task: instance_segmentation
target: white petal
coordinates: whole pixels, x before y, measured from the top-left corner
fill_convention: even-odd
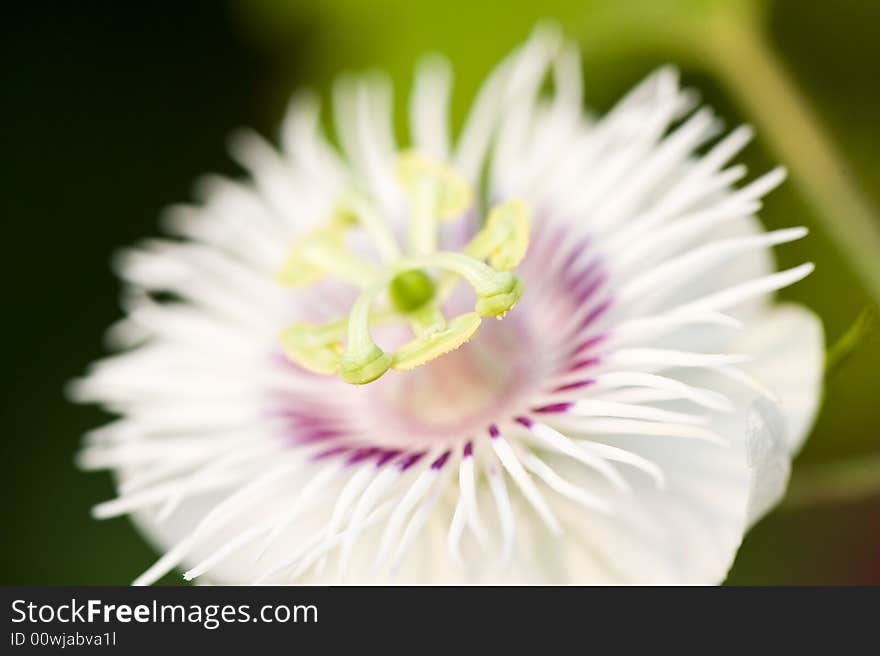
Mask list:
[[[747,456],[751,471],[750,491],[748,513],[750,523],[754,523],[770,510],[782,497],[787,486],[791,468],[791,459],[786,439],[786,425],[778,407],[770,401],[761,398],[756,400],[750,409],[747,420]]]
[[[731,348],[755,354],[755,360],[740,366],[773,392],[779,403],[786,424],[785,441],[792,456],[798,453],[813,424],[822,398],[824,369],[824,335],[822,325],[817,316],[804,307],[792,304],[784,304],[774,308],[733,341]]]
[[[413,144],[417,150],[427,156],[442,161],[447,159],[449,151],[449,130],[448,107],[452,78],[451,67],[445,58],[438,56],[429,56],[422,61],[417,71],[413,90],[410,100],[410,127]]]
[[[658,488],[653,480],[636,471],[626,473],[631,489],[629,493],[610,492],[607,500],[613,510],[608,516],[577,508],[561,497],[553,497],[552,506],[565,526],[566,537],[577,549],[551,549],[544,555],[546,559],[566,558],[567,582],[586,582],[603,579],[607,582],[669,584],[722,582],[733,560],[745,530],[750,476],[742,445],[725,448],[700,442],[671,441],[660,443],[647,438],[631,437],[614,441],[614,445],[655,464],[665,474],[666,488]],[[560,475],[588,490],[595,488],[595,482],[586,468],[577,468],[552,457],[547,463]]]

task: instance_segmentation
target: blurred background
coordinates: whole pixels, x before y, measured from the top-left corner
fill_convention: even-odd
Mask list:
[[[461,121],[468,101],[491,66],[526,36],[537,19],[553,17],[583,46],[586,99],[595,110],[604,111],[630,86],[661,63],[672,62],[730,124],[755,122],[760,133],[743,158],[754,176],[782,160],[804,174],[767,198],[762,218],[769,227],[807,224],[813,235],[781,250],[782,267],[813,260],[818,271],[783,295],[811,306],[824,319],[828,343],[834,343],[873,301],[853,267],[853,258],[880,263],[880,252],[844,253],[837,244],[849,234],[848,204],[841,202],[840,224],[831,223],[833,189],[823,196],[825,178],[810,166],[810,138],[787,134],[805,119],[839,158],[829,170],[857,190],[869,207],[880,208],[880,3],[870,0],[752,2],[743,0],[564,0],[485,2],[470,0],[321,0],[81,2],[23,3],[6,11],[0,42],[6,155],[2,157],[5,317],[2,457],[3,475],[0,580],[2,584],[126,584],[156,557],[125,518],[101,522],[89,518],[90,505],[113,496],[109,475],[77,472],[72,461],[83,432],[108,420],[98,409],[71,405],[63,394],[65,383],[103,353],[102,332],[119,314],[119,286],[108,263],[114,249],[157,233],[157,215],[166,204],[189,199],[192,181],[203,172],[237,173],[225,154],[225,137],[237,126],[250,125],[272,137],[292,90],[309,85],[326,96],[333,76],[344,69],[383,68],[393,76],[401,110],[416,57],[428,49],[447,53],[457,72],[453,119]],[[810,441],[796,463],[791,497],[748,535],[728,581],[732,584],[880,584],[880,495],[874,493],[880,444],[880,337],[865,337],[828,380],[825,405]],[[810,503],[811,495],[841,498]]]

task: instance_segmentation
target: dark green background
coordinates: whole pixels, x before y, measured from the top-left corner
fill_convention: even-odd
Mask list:
[[[108,268],[110,254],[119,247],[157,232],[156,216],[165,204],[187,199],[192,181],[204,171],[234,172],[224,153],[225,136],[244,123],[272,136],[289,92],[304,83],[325,92],[338,69],[382,66],[405,89],[413,58],[427,48],[447,51],[458,72],[457,116],[493,61],[520,41],[536,18],[549,14],[574,27],[590,19],[590,3],[555,1],[550,3],[382,2],[177,2],[31,3],[7,12],[2,25],[3,153],[4,368],[2,453],[3,479],[0,584],[114,584],[130,582],[155,556],[125,519],[98,522],[89,518],[89,505],[112,496],[109,475],[79,473],[71,462],[82,433],[107,419],[97,409],[69,404],[63,386],[103,352],[102,332],[118,315],[119,286]],[[880,2],[807,2],[785,0],[774,5],[770,17],[771,38],[850,165],[862,189],[880,206],[880,39]],[[747,537],[729,582],[733,583],[880,583],[880,498],[851,504],[774,512]],[[878,377],[880,339],[865,344],[830,383],[821,419],[797,466],[810,466],[880,449]],[[785,294],[810,305],[823,316],[830,341],[839,335],[867,302],[863,290],[848,272],[846,261],[815,230],[810,239],[782,250],[782,265],[815,260],[818,272]],[[586,61],[588,101],[603,110],[632,83],[670,57],[662,51]],[[812,213],[790,183],[769,198],[763,217],[770,226],[813,224]],[[685,68],[686,78],[733,124],[747,119],[711,76]],[[776,160],[760,148],[760,139],[744,156],[752,171],[767,170]]]

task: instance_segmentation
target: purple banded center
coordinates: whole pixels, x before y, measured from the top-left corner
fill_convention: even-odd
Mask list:
[[[593,383],[594,369],[601,364],[608,334],[607,317],[612,304],[607,288],[608,276],[595,254],[587,251],[585,243],[563,247],[562,233],[536,229],[529,253],[519,272],[526,288],[521,302],[501,322],[486,318],[473,338],[461,347],[409,372],[390,371],[377,381],[363,386],[346,385],[337,379],[315,377],[315,391],[305,398],[295,393],[280,394],[273,415],[283,419],[292,443],[319,447],[315,458],[334,458],[351,467],[370,462],[379,467],[393,466],[404,472],[417,464],[439,470],[456,455],[467,458],[476,454],[480,440],[499,437],[514,423],[530,429],[533,421],[550,420],[553,414],[567,412]],[[471,310],[474,300],[457,294],[450,300],[450,317]]]

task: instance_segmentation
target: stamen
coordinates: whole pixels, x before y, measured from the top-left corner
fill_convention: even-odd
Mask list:
[[[413,180],[413,188],[410,194],[411,211],[409,241],[409,253],[416,255],[430,253],[436,249],[437,241],[436,213],[438,201],[439,191],[435,182],[431,177],[422,175]]]
[[[304,323],[293,324],[282,331],[280,338],[282,349],[289,358],[313,373],[330,374],[338,373],[340,357],[343,351],[342,341],[347,334],[349,318],[344,317],[319,325]],[[370,312],[370,325],[381,325],[395,318],[396,314],[390,310],[383,308]]]
[[[529,223],[527,209],[523,202],[517,199],[512,199],[496,207],[491,211],[483,229],[475,235],[463,250],[464,254],[478,260],[489,259],[492,266],[500,270],[511,270],[517,266],[525,256],[529,240]],[[448,272],[441,281],[439,296],[445,297],[457,281],[457,275]]]
[[[276,275],[277,280],[287,286],[302,286],[315,282],[325,275],[331,275],[360,286],[367,284],[379,275],[378,270],[371,264],[347,252],[344,246],[344,227],[337,225],[331,225],[315,230],[307,235],[296,244]]]
[[[491,265],[496,269],[508,271],[514,269],[523,259],[528,248],[529,234],[528,212],[523,202],[517,199],[512,199],[494,208],[487,217],[486,226],[471,241],[466,247],[464,252],[471,257],[481,260],[488,258]]]
[[[397,176],[410,204],[409,255],[402,255],[394,234],[370,198],[359,192],[348,193],[326,225],[308,234],[294,247],[277,278],[286,285],[304,285],[330,274],[364,288],[347,317],[321,325],[295,324],[284,330],[279,339],[287,357],[316,374],[337,374],[349,384],[366,384],[378,378],[390,368],[407,372],[462,346],[476,333],[483,317],[503,317],[519,300],[524,289],[521,280],[510,271],[521,262],[528,246],[528,211],[521,201],[513,199],[492,209],[486,224],[462,252],[437,251],[438,222],[460,217],[473,202],[470,185],[449,166],[407,153],[398,160]],[[392,353],[385,353],[372,339],[370,327],[393,318],[408,323],[415,338]],[[477,296],[474,311],[447,320],[440,307],[460,277],[472,286]],[[345,233],[359,224],[368,233],[385,266],[377,266],[346,250]],[[387,293],[379,309],[372,308]]]
[[[400,157],[397,166],[397,177],[406,192],[410,202],[412,214],[410,222],[410,253],[414,255],[426,254],[436,250],[437,229],[436,221],[448,221],[457,217],[471,205],[473,195],[469,184],[450,167],[421,157],[414,153],[406,153]]]
[[[280,336],[280,341],[285,354],[292,360],[314,373],[333,374],[338,372],[342,347],[336,336],[338,321],[322,326],[313,326],[306,324],[294,324],[285,329]]]
[[[404,153],[397,162],[397,178],[410,195],[416,191],[420,181],[429,180],[433,183],[436,189],[435,202],[433,209],[437,218],[442,221],[449,221],[456,218],[469,207],[473,201],[473,193],[467,181],[459,175],[452,168],[441,163],[430,160],[413,153]]]
[[[514,306],[521,296],[523,289],[521,281],[515,276],[507,271],[498,271],[480,261],[462,253],[440,251],[425,256],[402,258],[398,265],[405,269],[426,268],[436,268],[450,271],[464,278],[474,289],[477,295],[476,312],[482,316],[502,317]]]
[[[479,315],[475,313],[468,313],[459,316],[449,322],[445,330],[420,336],[400,348],[394,353],[392,366],[396,370],[404,371],[413,369],[458,348],[468,341],[476,332],[481,322]]]
[[[379,294],[385,291],[387,283],[383,280],[367,288],[354,303],[348,322],[348,340],[346,348],[340,359],[340,374],[343,380],[352,384],[364,384],[372,381],[384,374],[391,365],[392,356],[381,350],[372,339],[369,329],[369,317],[371,304]]]

